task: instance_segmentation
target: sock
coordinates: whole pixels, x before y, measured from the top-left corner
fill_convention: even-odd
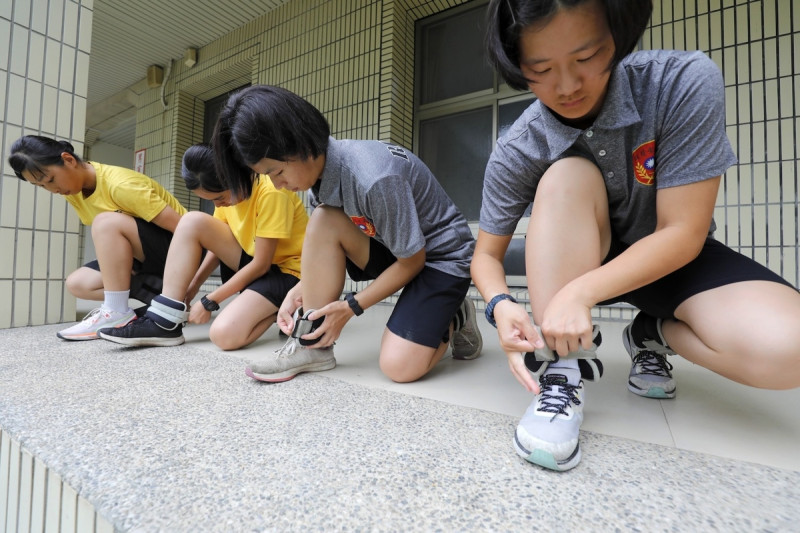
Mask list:
[[[661,331],[661,327],[662,319],[653,317],[640,311],[636,316],[631,326],[631,334],[635,344],[640,348],[644,348],[644,340],[653,340],[670,349],[665,340]]]
[[[127,312],[129,308],[128,303],[129,291],[104,291],[104,301],[103,306],[106,308],[116,312],[123,313]]]
[[[166,330],[173,330],[182,325],[188,320],[188,314],[186,305],[182,302],[173,299],[161,294],[153,298],[151,304],[145,315],[160,327]]]

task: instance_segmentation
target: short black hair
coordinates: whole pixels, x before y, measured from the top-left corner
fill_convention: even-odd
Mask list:
[[[25,181],[22,172],[27,171],[34,175],[42,175],[45,167],[55,165],[63,166],[64,162],[61,153],[70,153],[78,162],[82,162],[81,158],[75,154],[73,145],[66,141],[60,141],[47,137],[35,135],[27,135],[18,139],[12,144],[8,161],[17,177]]]
[[[201,188],[209,192],[219,193],[227,190],[225,186],[218,177],[216,172],[213,151],[210,145],[204,143],[200,143],[189,147],[185,152],[182,159],[182,164],[181,175],[186,185],[187,189],[194,190]]]
[[[301,160],[317,157],[326,154],[330,133],[330,127],[321,112],[301,97],[283,88],[266,85],[254,85],[241,90],[231,96],[220,114],[215,126],[212,142],[217,174],[236,197],[249,198],[255,174],[250,167],[265,158],[283,161],[295,158]]]
[[[546,22],[562,9],[570,9],[591,1],[598,1],[606,14],[607,22],[615,44],[615,54],[609,67],[613,69],[622,59],[634,50],[648,24],[653,8],[652,0],[491,0],[487,10],[487,22],[486,45],[489,59],[497,71],[510,87],[519,90],[528,90],[528,82],[520,70],[519,41],[523,30],[533,24]]]

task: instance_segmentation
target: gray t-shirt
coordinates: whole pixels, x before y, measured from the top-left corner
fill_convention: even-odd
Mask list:
[[[412,153],[401,147],[380,141],[330,139],[323,173],[312,191],[311,201],[315,206],[319,203],[341,208],[364,233],[382,243],[398,258],[408,258],[425,248],[427,266],[458,277],[470,277],[469,267],[474,247],[474,239],[466,220],[424,163]]]
[[[701,181],[723,174],[736,160],[725,132],[724,84],[721,74],[715,64],[704,53],[656,50],[639,52],[627,56],[612,72],[605,102],[594,124],[584,131],[564,125],[537,99],[497,143],[486,169],[480,220],[480,229],[496,235],[510,235],[534,196],[539,179],[552,163],[570,155],[582,155],[598,164],[606,184],[613,233],[624,243],[631,244],[656,230],[656,190]],[[710,234],[716,228],[712,220]]]

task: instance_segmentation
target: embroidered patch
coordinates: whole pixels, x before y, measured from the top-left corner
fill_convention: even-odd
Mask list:
[[[372,237],[376,236],[376,231],[374,226],[366,217],[360,216],[352,216],[351,219],[355,225],[359,227],[367,236]]]
[[[633,151],[632,156],[634,175],[637,181],[642,184],[648,186],[652,186],[655,179],[655,168],[656,164],[655,157],[655,141],[653,140],[641,145]]]

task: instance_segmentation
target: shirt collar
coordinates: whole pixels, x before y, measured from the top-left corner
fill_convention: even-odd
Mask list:
[[[608,91],[602,109],[590,129],[614,130],[624,128],[642,121],[634,104],[630,87],[627,81],[627,73],[621,63],[616,66],[610,77]],[[546,106],[541,105],[542,117],[549,149],[556,156],[561,154],[573,145],[584,130],[577,129],[563,124]]]

